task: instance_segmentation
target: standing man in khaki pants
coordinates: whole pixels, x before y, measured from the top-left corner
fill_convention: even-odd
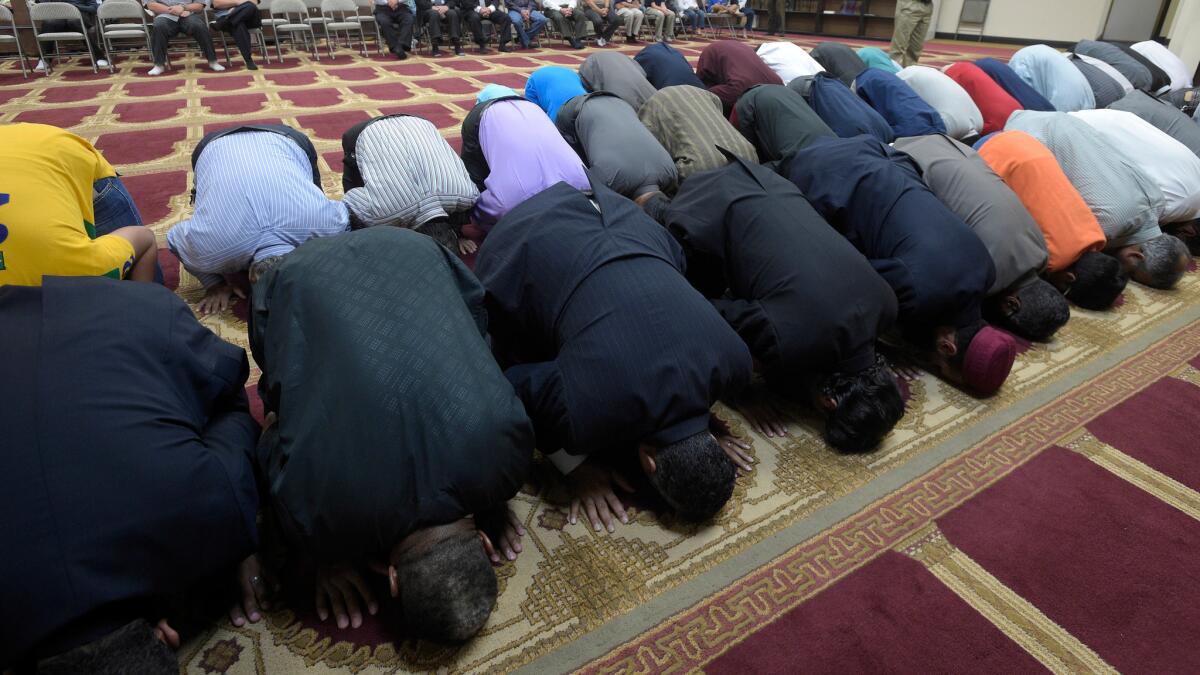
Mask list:
[[[894,32],[889,55],[904,67],[917,64],[923,48],[932,13],[932,0],[897,0]]]

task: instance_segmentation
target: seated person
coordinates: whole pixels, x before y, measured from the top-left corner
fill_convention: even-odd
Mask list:
[[[399,60],[407,60],[407,52],[412,48],[416,6],[414,0],[374,0],[375,6],[373,15],[379,30],[388,46],[391,53]]]
[[[781,41],[762,43],[755,52],[781,79],[785,86],[798,77],[811,76],[825,71],[824,67],[813,58],[809,53],[799,46],[791,42]]]
[[[399,228],[373,228],[308,243],[286,257],[269,259],[256,266],[250,336],[255,358],[263,372],[259,385],[265,409],[276,416],[258,445],[258,468],[268,491],[263,498],[295,555],[318,565],[316,610],[323,621],[332,613],[339,628],[360,627],[364,613],[375,614],[379,606],[361,575],[368,566],[384,575],[406,630],[437,640],[460,642],[472,637],[485,623],[497,598],[497,581],[488,559],[500,560],[495,546],[511,560],[520,549],[520,526],[505,504],[521,487],[531,468],[534,439],[529,419],[488,349],[483,287],[456,256],[428,238]]]
[[[839,80],[830,74],[822,72],[810,77],[798,77],[789,83],[789,88],[801,94],[812,109],[839,137],[848,138],[863,134],[869,134],[885,143],[891,143],[896,137],[889,122]]]
[[[249,366],[244,352],[202,327],[182,300],[159,285],[118,283],[109,279],[50,277],[40,287],[0,286],[0,368],[7,378],[37,385],[0,388],[0,409],[4,410],[5,444],[0,456],[0,536],[5,548],[0,570],[9,581],[0,586],[0,663],[19,672],[179,673],[175,655],[157,640],[177,649],[186,620],[204,612],[196,608],[207,596],[223,603],[242,561],[242,600],[255,621],[267,588],[253,580],[258,566],[251,556],[257,546],[257,492],[251,457],[259,429],[249,412],[245,388]],[[213,578],[229,581],[228,587],[211,588]],[[211,608],[217,617],[227,606]]]
[[[618,16],[623,22],[626,32],[626,44],[642,44],[638,37],[645,17],[641,2],[637,0],[615,0],[614,6]]]
[[[113,167],[85,140],[59,128],[42,124],[21,123],[0,125],[0,175],[5,176],[0,195],[0,285],[38,286],[45,276],[106,276],[116,279],[127,278],[138,281],[154,281],[156,272],[157,254],[154,232],[143,226]]]
[[[677,85],[664,88],[649,99],[639,112],[639,118],[674,160],[679,182],[697,173],[718,168],[729,162],[722,148],[750,162],[758,162],[758,156],[753,145],[734,128],[722,113],[721,101],[711,92],[688,85]]]
[[[974,139],[981,136],[984,124],[983,115],[966,90],[941,71],[928,66],[914,65],[903,69],[896,75],[908,85],[931,107],[940,115],[946,128],[946,134],[952,138],[963,140]]]
[[[1095,216],[1106,237],[1105,250],[1122,261],[1124,273],[1140,283],[1170,279],[1169,288],[1185,270],[1180,269],[1177,276],[1173,272],[1179,265],[1178,260],[1171,258],[1153,260],[1157,267],[1138,273],[1138,264],[1146,261],[1141,256],[1142,244],[1164,236],[1159,225],[1159,216],[1163,209],[1164,199],[1162,191],[1139,165],[1116,149],[1086,123],[1066,113],[1019,111],[1011,117],[1006,128],[1024,132],[1035,138],[1053,154],[1063,171]],[[1165,265],[1167,269],[1159,269],[1156,265]]]
[[[684,255],[671,236],[632,203],[596,182],[591,197],[561,182],[535,196],[509,213],[490,233],[477,258],[476,271],[488,294],[488,309],[494,349],[533,421],[538,447],[567,476],[575,497],[568,518],[574,523],[582,505],[594,529],[614,529],[612,511],[623,523],[628,519],[613,489],[618,480],[605,461],[636,461],[665,503],[683,519],[702,522],[716,515],[734,492],[735,462],[748,467],[748,459],[730,438],[721,442],[711,434],[710,406],[723,397],[737,395],[752,378],[751,356],[744,343],[715,310],[683,277]]]
[[[981,131],[982,136],[1003,130],[1010,116],[1015,112],[1022,109],[1022,105],[978,66],[969,62],[958,62],[950,66],[943,72],[966,91],[980,112],[983,124]]]
[[[569,43],[573,49],[582,49],[584,46],[582,41],[586,35],[587,18],[581,0],[543,0],[543,11],[553,25]]]
[[[866,69],[856,79],[854,84],[856,93],[882,116],[892,128],[896,138],[946,133],[946,127],[941,115],[927,103],[907,84],[897,76],[878,69]]]
[[[646,18],[651,21],[655,28],[654,42],[673,42],[675,38],[675,26],[679,17],[670,7],[667,0],[643,0],[643,11]]]
[[[271,256],[284,255],[310,239],[342,233],[349,229],[349,213],[344,202],[328,199],[322,191],[314,147],[305,135],[285,125],[256,125],[229,128],[207,134],[193,151],[195,208],[192,217],[175,225],[167,234],[167,244],[187,271],[199,279],[206,292],[198,307],[202,314],[227,310],[234,296],[245,297],[243,290],[226,281],[225,276],[247,271],[251,265]]]
[[[602,91],[612,93],[630,105],[635,114],[649,97],[656,93],[655,87],[648,81],[642,68],[635,60],[624,54],[617,52],[598,52],[588,56],[579,67],[578,71],[581,82],[587,91],[592,92]]]
[[[707,10],[709,14],[724,15],[735,17],[738,25],[753,29],[755,13],[753,9],[747,5],[739,6],[738,0],[708,0],[707,5]]]
[[[753,48],[742,42],[734,40],[719,40],[706,45],[700,55],[697,66],[696,74],[709,90],[721,99],[724,113],[728,117],[732,112],[737,100],[747,89],[759,84],[783,84],[779,76],[758,57]]]
[[[215,11],[214,27],[231,35],[248,70],[257,70],[258,67],[253,58],[253,52],[249,31],[262,28],[259,0],[212,0],[212,6]]]
[[[668,4],[676,12],[679,22],[687,27],[692,33],[699,34],[706,23],[707,18],[705,9],[703,8],[704,2],[701,0],[676,0]]]
[[[478,54],[490,54],[484,32],[483,20],[487,20],[492,24],[498,40],[498,48],[500,52],[511,52],[512,22],[504,8],[502,2],[496,2],[492,0],[456,0],[462,20],[466,22],[472,33],[472,39],[478,46]]]
[[[813,59],[823,66],[824,70],[839,79],[847,86],[852,86],[856,78],[869,67],[850,46],[837,42],[822,42],[813,48],[810,53]]]
[[[888,365],[874,350],[877,336],[891,327],[898,311],[895,294],[864,257],[815,212],[795,186],[768,169],[733,158],[731,165],[695,176],[670,202],[652,194],[643,205],[680,243],[687,257],[687,276],[745,341],[772,388],[786,395],[801,394],[826,416],[825,439],[840,452],[866,452],[876,448],[904,413],[904,401]],[[741,408],[758,432],[770,436],[785,429],[774,408],[743,401]]]
[[[428,31],[431,47],[430,56],[436,57],[441,55],[440,46],[442,42],[442,20],[446,20],[451,44],[456,55],[464,55],[461,44],[463,12],[459,5],[458,0],[417,0],[417,22]]]
[[[987,325],[982,316],[982,303],[997,274],[988,251],[975,233],[935,197],[921,180],[919,171],[909,158],[867,135],[849,139],[820,139],[795,155],[786,167],[786,174],[814,207],[864,255],[895,292],[899,302],[899,324],[916,357],[942,377],[983,396],[995,393],[1007,378],[1016,355],[1016,345],[1009,336]]]
[[[888,53],[877,47],[861,47],[856,50],[856,53],[863,62],[869,67],[876,68],[895,74],[901,71],[902,66],[890,57]]]
[[[977,60],[974,64],[1014,99],[1018,102],[1023,109],[1047,112],[1055,112],[1055,108],[1045,97],[1021,78],[1008,64],[990,57]],[[954,63],[946,71],[954,68]]]
[[[834,133],[808,105],[799,94],[781,85],[760,85],[749,90],[739,98],[735,108],[739,131],[755,145],[759,158],[765,162],[785,160],[817,139],[825,137],[835,137]]]
[[[603,47],[612,39],[615,32],[624,20],[617,13],[613,6],[613,0],[582,0],[585,7],[585,15],[592,24],[596,38],[596,47]]]
[[[699,79],[684,55],[669,45],[659,42],[646,46],[633,59],[642,69],[646,79],[656,90],[678,85],[689,85],[704,89],[704,85]]]
[[[345,204],[355,227],[389,225],[412,229],[430,236],[452,251],[468,253],[474,250],[474,243],[459,236],[480,195],[462,161],[431,122],[419,117],[398,114],[378,117],[351,127],[343,136],[344,164],[342,183]]]
[[[524,95],[527,100],[541,107],[552,122],[556,120],[559,107],[569,99],[586,93],[579,74],[575,71],[561,66],[542,66],[531,73],[525,85]]]
[[[1066,112],[1096,108],[1094,94],[1084,75],[1060,52],[1044,44],[1039,44],[1022,48],[1013,55],[1008,64],[1019,77],[1036,90],[1058,111]]]
[[[1069,318],[1069,305],[1058,289],[1038,276],[1046,270],[1049,254],[1041,229],[1017,196],[971,148],[944,135],[897,139],[895,148],[907,154],[919,168],[925,182],[940,201],[967,224],[983,242],[996,269],[996,277],[988,291],[984,306],[985,316],[1023,338],[1034,341],[1048,341]]]
[[[577,153],[568,145],[549,118],[534,104],[509,91],[509,95],[496,96],[490,85],[481,96],[484,100],[473,108],[463,122],[461,156],[470,176],[481,193],[474,214],[476,223],[486,231],[512,209],[534,195],[561,181],[585,190],[589,185],[585,168]],[[520,134],[511,133],[517,129],[522,130]]]
[[[572,98],[561,107],[557,120],[557,127],[562,136],[576,151],[590,169],[592,178],[626,197],[633,198],[648,192],[666,190],[673,192],[677,181],[675,165],[671,156],[640,121],[632,108],[614,94],[606,90]]]
[[[1049,253],[1045,276],[1068,300],[1085,309],[1102,310],[1111,307],[1125,287],[1128,279],[1119,262],[1101,252],[1106,244],[1105,236],[1095,216],[1063,171],[1052,153],[1032,136],[1020,131],[1004,131],[987,137],[975,146],[979,155],[1019,198],[1042,231]]]
[[[1185,146],[1200,158],[1200,125],[1198,125],[1178,108],[1169,103],[1155,98],[1141,91],[1133,91],[1120,100],[1111,104],[1108,109],[1133,113],[1145,121]]]
[[[41,33],[69,32],[83,32],[88,33],[92,56],[97,67],[108,67],[109,63],[105,58],[104,45],[96,29],[98,7],[100,3],[96,0],[57,0],[66,2],[79,10],[82,20],[82,27],[80,22],[68,19],[59,19],[45,20],[41,22]],[[35,72],[41,72],[46,70],[46,63],[40,59],[35,68]],[[48,2],[52,0],[37,0],[41,2]]]
[[[225,67],[218,62],[209,29],[205,11],[207,7],[207,3],[190,0],[143,0],[144,7],[153,15],[151,35],[151,48],[154,67],[147,73],[153,77],[162,74],[166,69],[168,50],[170,40],[181,33],[187,34],[195,40],[208,64],[209,69],[213,71],[224,71]]]
[[[523,49],[529,49],[532,43],[538,36],[548,21],[542,13],[540,0],[506,0],[505,4],[509,10],[508,14]]]

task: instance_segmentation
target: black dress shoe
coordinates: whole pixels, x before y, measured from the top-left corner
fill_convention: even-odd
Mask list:
[[[460,44],[454,44],[453,49],[455,55],[460,56],[464,55],[465,53],[463,49]]]
[[[480,44],[479,47],[478,53],[482,55],[490,54],[491,50],[484,44]]]
[[[408,57],[407,51],[400,49],[393,52],[398,60],[406,60]]]
[[[500,52],[508,53],[513,51],[511,47],[507,44],[503,44],[498,47]]]
[[[577,39],[570,40],[570,46],[574,49],[583,49],[584,47],[583,43]]]
[[[430,54],[431,57],[441,57],[442,53],[439,47],[435,45],[432,48]]]
[[[249,70],[258,70],[258,67],[255,62],[251,61],[247,61],[246,64],[246,68]]]

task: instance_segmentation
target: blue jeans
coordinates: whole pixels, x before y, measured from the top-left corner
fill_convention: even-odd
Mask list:
[[[746,18],[746,28],[751,30],[754,28],[755,16],[755,12],[750,6],[742,6],[741,12]]]
[[[681,20],[694,30],[698,30],[703,27],[706,15],[703,11],[695,8],[691,8],[681,12]]]
[[[96,236],[107,235],[123,227],[144,225],[143,221],[133,200],[120,178],[115,176],[94,181],[93,194],[94,222]],[[163,283],[163,273],[156,260],[155,282]]]
[[[539,11],[534,10],[530,12],[531,28],[527,31],[524,27],[524,20],[520,11],[516,10],[509,10],[509,16],[516,31],[519,40],[524,48],[529,48],[531,41],[536,38],[543,28],[547,21],[546,17]]]

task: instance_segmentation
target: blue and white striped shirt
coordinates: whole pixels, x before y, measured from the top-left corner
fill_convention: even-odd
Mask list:
[[[192,218],[178,223],[167,234],[168,245],[186,268],[208,288],[222,283],[222,275],[245,271],[252,263],[269,257],[286,254],[309,239],[341,233],[349,229],[349,212],[342,202],[328,199],[321,189],[313,184],[310,162],[302,148],[289,138],[272,132],[246,131],[226,136],[208,144],[195,167],[196,205]]]

